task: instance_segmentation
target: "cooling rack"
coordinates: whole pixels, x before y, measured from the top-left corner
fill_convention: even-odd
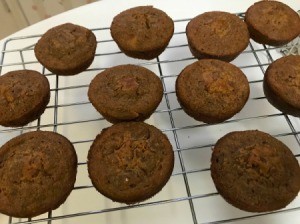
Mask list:
[[[67,77],[57,76],[48,71],[39,64],[34,56],[33,47],[41,35],[12,38],[7,40],[2,51],[0,70],[1,74],[18,69],[34,69],[44,74],[48,78],[51,88],[51,97],[50,102],[44,114],[36,121],[22,128],[5,128],[0,126],[0,146],[13,137],[25,132],[36,130],[48,130],[57,132],[67,137],[74,145],[79,158],[77,180],[73,191],[64,204],[57,209],[46,214],[30,219],[19,219],[8,217],[3,217],[3,223],[17,224],[34,223],[45,223],[49,224],[66,223],[120,223],[124,224],[145,223],[183,223],[187,224],[238,223],[242,224],[251,223],[266,223],[270,224],[299,223],[300,217],[300,196],[284,209],[278,211],[266,213],[250,213],[241,211],[233,207],[223,200],[214,187],[209,171],[211,151],[216,141],[228,132],[239,130],[257,129],[269,133],[289,146],[298,160],[300,153],[300,124],[299,119],[285,115],[270,105],[265,98],[262,88],[262,81],[265,70],[271,62],[282,56],[278,48],[270,47],[251,42],[246,50],[236,59],[232,63],[241,68],[248,78],[250,86],[250,98],[242,111],[227,121],[220,124],[210,125],[196,121],[185,114],[178,104],[175,93],[175,81],[182,68],[196,60],[191,54],[188,48],[185,33],[185,27],[190,19],[175,20],[175,33],[167,49],[155,60],[147,61],[132,59],[121,53],[111,38],[109,28],[96,28],[92,29],[97,38],[97,49],[94,62],[88,70],[78,75]],[[104,69],[119,64],[136,64],[146,67],[154,72],[161,78],[164,89],[164,98],[156,111],[146,122],[154,125],[163,131],[169,138],[173,146],[176,160],[174,170],[169,182],[157,195],[147,201],[134,205],[129,206],[113,202],[101,195],[93,188],[88,176],[86,164],[87,153],[94,138],[103,128],[110,126],[97,112],[88,101],[87,94],[88,85],[93,77]],[[243,18],[242,13],[237,14]]]

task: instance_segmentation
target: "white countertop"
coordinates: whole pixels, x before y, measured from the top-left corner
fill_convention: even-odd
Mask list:
[[[102,0],[69,11],[45,20],[24,29],[0,41],[0,50],[7,39],[17,37],[19,40],[11,40],[7,42],[6,50],[13,52],[5,52],[4,66],[1,74],[11,70],[23,68],[42,71],[42,67],[37,63],[31,48],[39,37],[22,39],[18,37],[42,34],[53,26],[68,22],[84,26],[91,29],[95,32],[98,41],[97,56],[89,70],[78,75],[70,77],[59,77],[59,82],[55,76],[47,73],[52,90],[50,103],[41,120],[41,130],[55,130],[64,135],[74,143],[79,160],[78,173],[75,189],[65,203],[53,212],[54,224],[111,223],[134,224],[146,223],[157,224],[165,223],[184,224],[201,223],[212,223],[223,220],[217,223],[248,224],[252,223],[267,224],[299,224],[300,216],[300,199],[299,195],[287,208],[288,212],[281,211],[271,214],[258,216],[254,213],[249,213],[238,210],[227,203],[218,195],[210,177],[209,169],[211,150],[211,146],[222,136],[230,131],[252,129],[258,129],[269,133],[277,137],[290,147],[294,154],[300,155],[300,148],[285,117],[268,103],[264,98],[261,83],[263,71],[271,61],[267,57],[266,50],[260,45],[252,43],[241,56],[232,62],[241,67],[251,83],[251,96],[244,109],[227,123],[216,125],[205,125],[190,118],[179,108],[174,91],[174,84],[176,77],[183,68],[194,60],[188,49],[184,32],[187,21],[176,22],[175,27],[176,34],[172,39],[167,50],[159,57],[160,63],[154,60],[149,62],[129,58],[120,53],[115,43],[111,41],[109,29],[98,29],[109,27],[114,16],[125,9],[140,5],[151,5],[164,11],[174,20],[189,19],[203,12],[220,10],[235,13],[245,12],[247,8],[258,0],[106,0]],[[176,156],[176,160],[173,175],[168,183],[160,193],[138,206],[134,206],[129,209],[123,204],[114,203],[102,196],[92,187],[86,171],[86,155],[92,140],[104,128],[111,125],[99,119],[99,115],[88,102],[86,94],[88,84],[92,78],[104,68],[123,63],[141,64],[160,75],[165,85],[165,96],[157,111],[147,122],[157,126],[165,132],[172,143]],[[9,139],[19,134],[18,130],[8,131],[0,125],[0,146]],[[283,0],[287,4],[295,10],[300,10],[300,0]],[[296,132],[300,132],[300,124],[299,119],[289,118]],[[46,223],[47,214],[32,219],[40,223]],[[275,59],[281,56],[277,50],[270,50],[271,56]],[[8,220],[7,216],[0,215],[0,224],[7,224]],[[12,224],[21,222],[29,223],[26,219],[13,219]],[[23,52],[19,51],[20,48],[28,49]],[[186,186],[189,186],[190,193],[187,193]],[[33,130],[37,123],[33,122],[32,126]],[[12,49],[18,49],[17,53]],[[54,127],[53,122],[58,125]]]
[[[231,1],[225,0],[160,0],[101,0],[63,13],[42,21],[17,32],[10,36],[19,36],[37,34],[42,34],[50,28],[57,25],[67,22],[70,22],[90,28],[103,27],[108,27],[116,14],[128,8],[140,5],[152,5],[166,12],[174,20],[186,18],[191,18],[206,11],[218,10],[232,12],[232,13],[245,12],[247,8],[258,0],[229,0]],[[299,10],[300,6],[300,1],[294,0],[283,0],[281,1],[293,8],[295,10]],[[3,39],[0,43],[2,44]]]

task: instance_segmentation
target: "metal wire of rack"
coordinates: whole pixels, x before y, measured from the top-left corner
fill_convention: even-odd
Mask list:
[[[268,65],[277,58],[281,56],[276,48],[258,44],[251,42],[249,46],[233,63],[239,66],[248,77],[251,90],[250,98],[244,109],[231,119],[220,124],[210,125],[195,121],[186,115],[180,107],[176,99],[174,84],[177,76],[184,67],[196,60],[190,54],[185,37],[185,27],[189,19],[175,20],[175,33],[169,45],[163,54],[154,60],[150,61],[142,61],[129,58],[120,52],[110,36],[109,28],[100,28],[92,29],[97,36],[98,44],[95,59],[91,67],[80,75],[69,77],[58,76],[49,72],[38,63],[34,56],[33,48],[40,35],[28,36],[8,39],[3,46],[0,69],[0,74],[17,69],[35,69],[46,75],[50,82],[51,88],[51,100],[44,114],[36,121],[22,128],[0,128],[0,145],[4,144],[7,140],[24,132],[35,130],[50,130],[61,133],[71,140],[75,147],[79,158],[78,169],[78,177],[73,191],[65,203],[58,209],[43,215],[30,219],[19,219],[7,217],[5,222],[10,224],[49,223],[147,223],[148,218],[150,223],[200,223],[204,224],[221,223],[283,223],[287,216],[292,217],[296,220],[300,218],[300,200],[299,196],[286,208],[278,211],[263,213],[249,213],[238,210],[225,202],[216,191],[211,180],[209,171],[211,149],[218,138],[231,131],[237,130],[258,129],[269,133],[281,140],[290,147],[299,161],[300,155],[300,120],[282,113],[271,106],[265,98],[261,87],[263,75]],[[153,70],[162,79],[164,90],[164,96],[160,106],[147,122],[153,124],[162,130],[169,138],[172,143],[176,157],[175,167],[170,181],[160,193],[151,199],[139,204],[129,206],[112,202],[95,191],[88,178],[86,170],[86,154],[95,136],[105,127],[110,126],[94,109],[87,99],[86,92],[90,81],[98,73],[108,67],[126,63],[137,64]]]

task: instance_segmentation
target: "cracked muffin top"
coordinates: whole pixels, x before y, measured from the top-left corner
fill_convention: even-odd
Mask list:
[[[130,204],[139,202],[147,199],[159,192],[169,179],[173,169],[174,163],[174,155],[171,144],[166,136],[158,129],[153,126],[140,122],[126,122],[116,124],[104,130],[97,136],[92,145],[88,154],[88,171],[93,184],[98,191],[114,201]]]
[[[277,210],[285,207],[297,196],[300,189],[300,168],[297,160],[289,148],[280,141],[268,134],[257,130],[239,131],[229,133],[218,140],[213,150],[211,161],[211,175],[216,187],[220,194],[226,201],[240,209],[251,212],[263,212]]]
[[[12,139],[5,144],[0,149],[0,212],[7,215],[17,217],[31,217],[36,216],[57,208],[64,202],[72,190],[75,182],[77,169],[77,157],[73,145],[63,136],[54,132],[44,131],[35,131],[23,134]]]
[[[93,61],[97,45],[96,38],[92,31],[84,27],[76,25],[70,23],[66,23],[52,28],[45,33],[39,40],[36,45],[34,49],[35,55],[38,61],[50,71],[58,75],[74,75],[79,73],[83,71],[89,67]]]
[[[161,101],[163,93],[163,88],[161,80],[151,71],[142,67],[134,65],[120,65],[105,70],[97,75],[90,84],[88,94],[89,99],[93,105],[104,118],[113,123],[124,121],[142,121],[148,118],[156,109]]]

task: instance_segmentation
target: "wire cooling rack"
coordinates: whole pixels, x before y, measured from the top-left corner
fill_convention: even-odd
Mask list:
[[[167,49],[155,60],[147,61],[132,59],[121,53],[111,38],[109,28],[100,28],[92,29],[97,38],[98,42],[95,60],[88,70],[78,75],[69,77],[57,76],[49,72],[38,63],[34,55],[33,47],[41,35],[14,38],[8,39],[3,48],[0,68],[1,74],[18,69],[34,69],[46,75],[49,80],[51,88],[51,100],[44,114],[36,121],[22,128],[8,128],[0,127],[0,145],[21,133],[36,130],[48,130],[57,132],[69,138],[74,145],[79,158],[77,180],[73,191],[64,204],[57,209],[46,214],[30,219],[18,219],[4,216],[0,216],[1,223],[19,224],[32,223],[73,223],[120,223],[124,224],[145,223],[195,223],[207,224],[212,223],[266,223],[270,224],[295,223],[299,224],[300,216],[300,196],[284,209],[268,213],[250,213],[241,211],[226,203],[217,192],[210,176],[210,162],[211,150],[216,141],[228,132],[239,130],[257,129],[269,133],[289,146],[299,161],[300,151],[300,124],[299,119],[285,115],[270,105],[265,98],[262,88],[262,81],[264,73],[270,63],[281,56],[279,49],[251,42],[246,50],[236,59],[232,63],[240,67],[248,78],[251,92],[249,100],[242,111],[229,120],[220,124],[208,125],[194,120],[185,114],[178,104],[175,93],[175,81],[182,68],[196,60],[189,51],[185,34],[185,28],[189,19],[175,21],[175,33]],[[146,122],[154,125],[162,130],[169,138],[173,146],[176,158],[174,171],[167,185],[156,195],[152,198],[139,204],[128,206],[123,204],[115,203],[101,195],[94,189],[88,177],[86,162],[87,153],[94,138],[103,128],[110,126],[97,112],[88,101],[87,94],[88,85],[93,77],[104,69],[119,64],[136,64],[146,67],[154,72],[161,78],[164,88],[164,98],[156,111]]]

